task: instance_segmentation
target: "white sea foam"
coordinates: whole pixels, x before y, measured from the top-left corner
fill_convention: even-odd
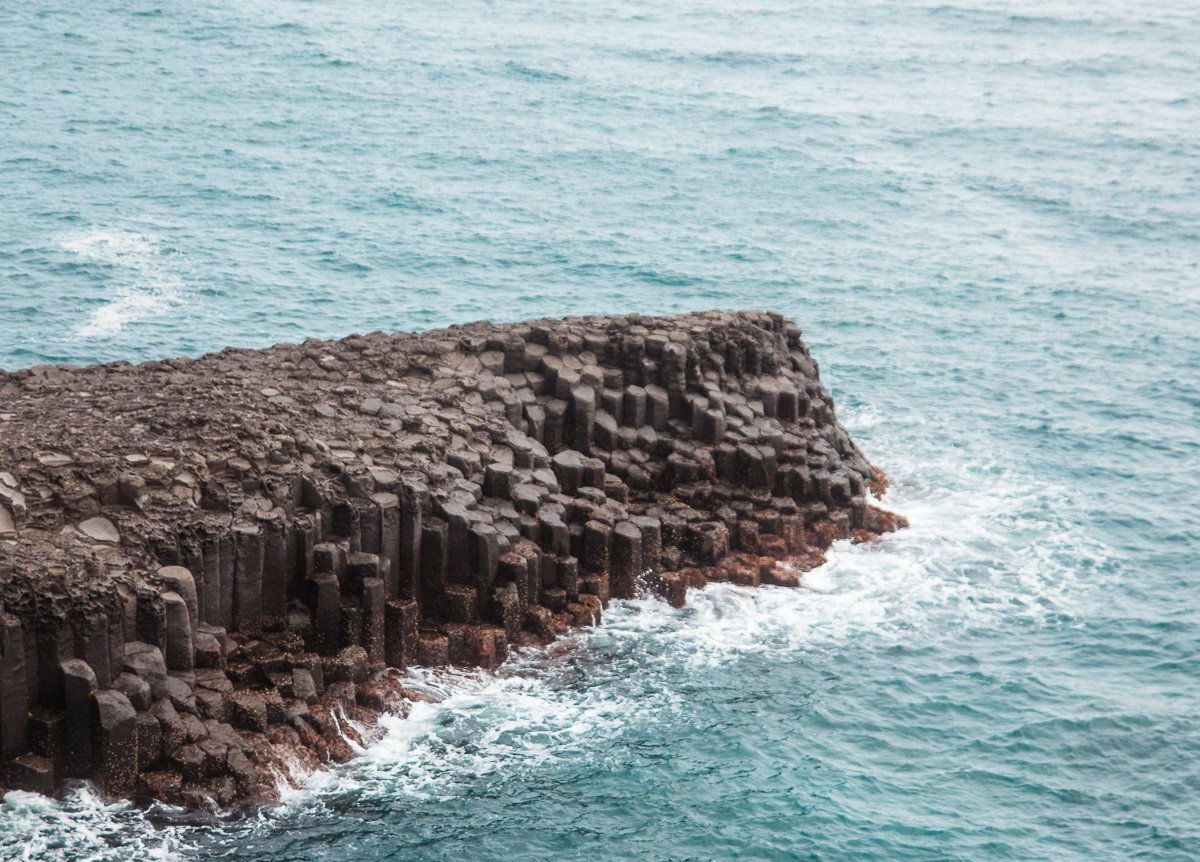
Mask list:
[[[366,748],[348,768],[314,775],[304,789],[285,798],[291,808],[308,806],[326,795],[385,788],[388,793],[402,793],[414,799],[440,798],[458,793],[463,783],[501,773],[507,777],[547,766],[563,759],[590,755],[591,739],[620,732],[636,715],[635,705],[602,688],[586,691],[555,684],[555,654],[538,652],[515,657],[499,672],[413,669],[404,683],[437,700],[414,703],[407,717],[386,716],[381,719],[384,736]],[[572,649],[585,648],[586,634],[573,638]]]
[[[127,803],[107,804],[92,789],[80,787],[58,801],[35,794],[9,790],[0,806],[0,857],[11,862],[125,862],[129,860],[182,860],[186,845],[177,827],[157,828],[148,820],[146,814]]]
[[[108,303],[92,312],[86,321],[77,326],[75,332],[78,337],[93,338],[112,336],[129,324],[162,314],[181,302],[184,296],[184,282],[170,266],[174,253],[164,247],[160,240],[139,232],[107,229],[95,229],[65,237],[60,242],[61,247],[84,261],[109,268],[112,272],[111,284],[115,285],[115,294]]]

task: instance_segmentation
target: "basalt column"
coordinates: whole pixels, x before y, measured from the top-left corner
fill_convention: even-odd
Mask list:
[[[839,423],[797,326],[775,313],[709,313],[657,318],[637,315],[469,325],[419,334],[383,333],[132,365],[40,366],[0,376],[0,785],[49,793],[70,777],[90,779],[106,794],[200,807],[271,796],[289,761],[340,762],[353,754],[346,739],[413,696],[395,671],[414,665],[498,665],[513,647],[542,645],[573,627],[599,624],[608,602],[656,593],[676,605],[711,579],[792,587],[838,537],[869,538],[901,522],[870,504],[885,484]]]

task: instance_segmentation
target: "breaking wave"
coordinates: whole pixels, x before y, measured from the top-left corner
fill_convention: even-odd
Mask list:
[[[158,239],[139,232],[110,229],[95,229],[63,238],[60,246],[83,262],[101,267],[105,274],[105,283],[113,286],[115,291],[112,297],[75,328],[75,334],[82,338],[101,338],[113,335],[130,324],[149,319],[163,314],[183,301],[185,288],[183,280],[169,266],[176,253]]]
[[[16,862],[124,862],[131,859],[164,861],[184,859],[183,850],[188,846],[179,829],[173,827],[155,828],[147,814],[126,803],[107,804],[89,787],[77,787],[60,800],[52,800],[37,794],[15,791],[6,794],[0,807],[0,858]]]

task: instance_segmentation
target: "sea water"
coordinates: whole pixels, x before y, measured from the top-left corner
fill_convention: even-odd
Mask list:
[[[411,682],[434,696],[343,769],[312,776],[279,807],[248,818],[203,822],[169,810],[106,804],[84,787],[57,801],[11,792],[0,807],[0,858],[42,860],[212,859],[295,860],[1189,860],[1200,858],[1200,491],[1200,9],[1193,2],[652,0],[396,3],[116,0],[76,3],[0,2],[0,367],[150,358],[375,330],[420,329],[473,319],[742,307],[779,309],[800,323],[850,430],[893,481],[884,503],[911,518],[911,529],[868,545],[838,546],[798,591],[711,586],[678,611],[652,600],[613,603],[603,627],[514,660],[495,674],[413,671]]]

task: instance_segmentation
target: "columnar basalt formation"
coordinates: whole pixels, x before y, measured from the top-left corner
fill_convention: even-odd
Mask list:
[[[649,591],[680,605],[688,588],[714,580],[794,586],[837,537],[865,538],[898,525],[867,501],[883,481],[841,427],[797,327],[776,313],[711,313],[661,318],[631,316],[470,325],[419,334],[376,334],[141,364],[37,367],[0,375],[0,754],[6,786],[52,793],[67,778],[91,779],[106,793],[200,806],[271,797],[285,759],[346,760],[352,728],[415,697],[389,669],[454,664],[489,668],[504,660],[511,645],[545,644],[572,626],[596,625],[609,601]]]

